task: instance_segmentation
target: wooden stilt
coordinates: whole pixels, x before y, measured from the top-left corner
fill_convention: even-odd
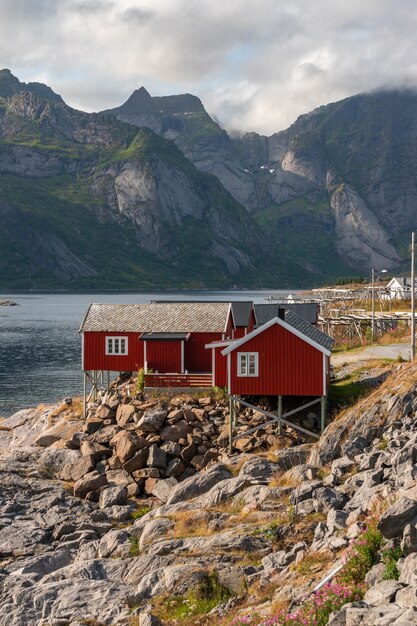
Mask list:
[[[322,395],[321,400],[321,432],[323,432],[325,428],[326,424],[327,403],[327,397]]]
[[[232,454],[233,452],[233,423],[234,403],[234,399],[231,395],[229,398],[229,453]]]
[[[83,373],[83,418],[86,418],[86,407],[87,401],[86,402],[87,383],[87,376],[85,370]]]
[[[282,433],[282,421],[281,421],[283,409],[282,408],[282,397],[280,394],[278,397],[278,419],[279,417],[278,424],[278,434],[281,435]]]

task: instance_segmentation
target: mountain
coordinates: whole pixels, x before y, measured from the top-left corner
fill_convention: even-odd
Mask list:
[[[0,234],[0,284],[2,288],[78,288],[209,287],[272,284],[278,274],[284,285],[289,283],[293,269],[279,261],[276,251],[270,251],[265,234],[243,207],[237,203],[214,176],[200,172],[171,141],[162,138],[149,129],[126,124],[109,115],[84,113],[70,108],[59,97],[36,84],[23,86],[6,71],[0,72],[0,216],[2,223]],[[303,276],[299,267],[298,280]],[[273,267],[278,273],[270,274]]]
[[[215,174],[232,196],[248,210],[279,247],[287,261],[301,263],[307,272],[328,278],[332,272],[346,273],[347,265],[354,272],[366,273],[373,267],[377,269],[397,269],[406,257],[410,230],[417,227],[417,214],[415,210],[417,170],[417,145],[414,139],[417,132],[417,94],[412,91],[385,91],[358,95],[317,109],[301,117],[288,129],[268,137],[251,132],[238,139],[230,138],[208,116],[198,99],[188,95],[165,98],[153,98],[142,88],[134,93],[124,105],[111,111],[116,117],[141,126],[150,126],[160,135],[171,138],[181,150],[199,169]],[[181,104],[187,100],[187,111]]]
[[[297,119],[290,128],[267,137],[254,133],[232,138],[209,116],[200,100],[191,94],[153,98],[144,88],[137,89],[121,107],[99,113],[85,113],[71,108],[45,84],[21,82],[7,70],[0,70],[0,289],[55,288],[92,289],[273,287],[306,286],[335,280],[339,276],[366,275],[373,269],[402,270],[408,256],[409,231],[417,226],[416,200],[417,162],[417,95],[410,91],[390,91],[359,95],[317,109]]]

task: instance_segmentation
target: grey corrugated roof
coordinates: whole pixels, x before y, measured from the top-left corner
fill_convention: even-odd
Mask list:
[[[334,340],[328,335],[324,333],[292,311],[286,311],[285,318],[285,322],[301,333],[326,349],[331,350],[334,344]]]
[[[146,332],[141,335],[140,339],[143,340],[183,340],[187,339],[189,333],[174,333]]]
[[[218,303],[171,303],[167,302],[163,304],[91,304],[79,332],[154,332],[171,333],[210,332],[223,333],[226,329],[230,306],[228,302]]]
[[[284,308],[288,311],[292,311],[304,319],[313,324],[317,323],[318,315],[318,303],[293,303],[281,302],[283,303],[261,304],[255,304],[254,306],[257,324],[259,326],[278,316],[278,308]]]

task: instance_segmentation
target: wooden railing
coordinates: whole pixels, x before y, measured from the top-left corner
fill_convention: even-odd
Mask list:
[[[172,373],[149,373],[145,375],[145,387],[152,387],[184,388],[193,387],[198,387],[207,388],[212,386],[212,375],[208,373],[178,374]]]

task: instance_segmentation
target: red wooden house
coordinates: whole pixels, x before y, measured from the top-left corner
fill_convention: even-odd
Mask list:
[[[150,386],[211,386],[212,361],[210,352],[204,348],[207,343],[233,337],[234,326],[230,302],[163,302],[147,304],[91,304],[80,329],[82,336],[82,364],[84,372],[94,372],[93,377],[99,372],[136,371],[143,368],[148,375],[146,383]]]
[[[280,308],[279,315],[237,340],[225,340],[213,342],[205,346],[212,351],[212,386],[226,387],[230,396],[326,396],[330,380],[330,355],[334,340],[292,312]]]

